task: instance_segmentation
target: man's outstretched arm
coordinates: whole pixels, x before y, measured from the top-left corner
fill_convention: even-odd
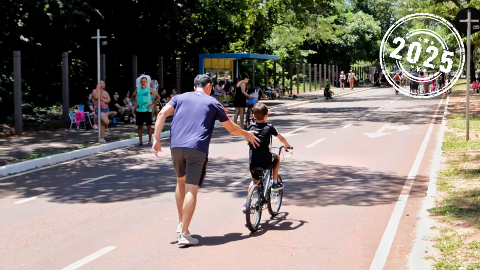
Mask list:
[[[234,135],[240,136],[244,136],[246,140],[250,143],[255,147],[259,145],[259,141],[260,141],[254,134],[258,133],[253,131],[249,132],[244,130],[239,126],[229,119],[229,120],[222,122],[222,124],[227,131]]]

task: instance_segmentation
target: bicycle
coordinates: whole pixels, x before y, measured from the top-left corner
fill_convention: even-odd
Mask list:
[[[273,168],[265,170],[264,168],[252,168],[253,171],[259,171],[259,173],[264,175],[258,184],[254,184],[251,188],[248,193],[246,207],[246,226],[252,233],[258,230],[261,219],[262,212],[265,208],[265,204],[272,218],[278,214],[281,207],[283,196],[283,189],[277,192],[273,192],[271,189],[273,182],[272,172],[273,174]],[[278,155],[280,156],[283,150],[289,152],[284,146],[279,147],[271,147],[280,149]],[[282,179],[280,175],[278,175],[278,182],[282,183]],[[293,147],[288,148],[293,150]]]

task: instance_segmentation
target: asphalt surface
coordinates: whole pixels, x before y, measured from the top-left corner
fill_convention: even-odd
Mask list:
[[[280,169],[285,185],[281,214],[272,219],[264,210],[261,229],[253,234],[249,234],[241,208],[245,201],[248,184],[248,149],[243,138],[231,136],[220,126],[215,129],[211,144],[205,184],[200,190],[190,232],[201,241],[198,246],[179,248],[176,243],[177,216],[174,194],[176,179],[171,163],[168,140],[163,140],[163,150],[157,159],[148,148],[128,148],[109,152],[17,176],[0,179],[0,269],[240,269],[256,267],[271,267],[278,269],[369,269],[374,261],[388,269],[405,269],[415,236],[416,216],[426,192],[435,138],[442,117],[433,117],[436,110],[443,113],[443,101],[439,98],[418,100],[395,94],[392,88],[370,90],[326,102],[316,102],[269,115],[269,119],[294,147],[293,154],[286,156]]]

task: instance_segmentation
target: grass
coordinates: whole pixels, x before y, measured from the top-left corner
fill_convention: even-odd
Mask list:
[[[470,139],[467,143],[465,136],[466,129],[465,114],[461,112],[465,102],[465,78],[457,82],[453,89],[454,95],[450,99],[449,111],[459,112],[447,117],[447,129],[442,147],[446,161],[438,176],[437,189],[438,187],[437,206],[430,210],[430,213],[439,215],[441,224],[435,226],[439,231],[439,235],[434,239],[434,245],[442,254],[436,258],[431,257],[435,262],[434,269],[453,269],[457,270],[464,269],[480,269],[480,223],[480,153],[475,151],[480,151],[480,106],[472,106],[470,121]],[[480,101],[480,96],[474,94],[471,98],[472,105]]]
[[[55,150],[57,151],[43,153],[39,154],[35,154],[27,156],[24,160],[31,160],[36,159],[53,155],[58,154],[64,153],[68,151],[62,150]]]

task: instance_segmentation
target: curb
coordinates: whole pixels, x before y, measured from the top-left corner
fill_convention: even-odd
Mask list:
[[[6,176],[26,171],[40,167],[51,165],[71,160],[83,157],[124,147],[135,144],[138,140],[138,138],[129,139],[95,146],[64,153],[49,156],[27,161],[15,163],[13,164],[0,167],[0,177]],[[321,98],[317,97],[308,100],[290,104],[275,106],[270,109],[272,112],[284,110],[321,100]],[[369,90],[374,88],[368,88],[350,92],[348,92],[336,95],[337,97],[344,96]],[[165,131],[161,133],[161,138],[170,137],[170,131]],[[148,134],[142,137],[144,141],[148,140]],[[222,125],[217,119],[215,126]]]
[[[33,169],[44,166],[50,165],[67,161],[91,155],[102,152],[104,152],[132,145],[138,142],[138,138],[133,138],[100,145],[72,151],[70,152],[62,153],[27,161],[17,163],[0,167],[0,175],[1,177]],[[165,131],[161,133],[161,138],[170,137],[170,131]],[[148,140],[148,134],[142,137],[144,141]]]
[[[442,121],[437,136],[437,141],[432,162],[428,187],[426,196],[422,204],[422,207],[417,217],[420,219],[417,226],[416,238],[409,257],[408,265],[408,269],[415,270],[432,269],[433,261],[423,258],[428,255],[431,255],[430,251],[433,247],[433,243],[424,238],[434,236],[437,234],[430,229],[433,225],[433,221],[430,217],[429,209],[435,207],[435,198],[437,187],[438,174],[441,168],[442,154],[442,148],[444,136],[449,99],[447,95]],[[429,254],[424,252],[429,251]]]

